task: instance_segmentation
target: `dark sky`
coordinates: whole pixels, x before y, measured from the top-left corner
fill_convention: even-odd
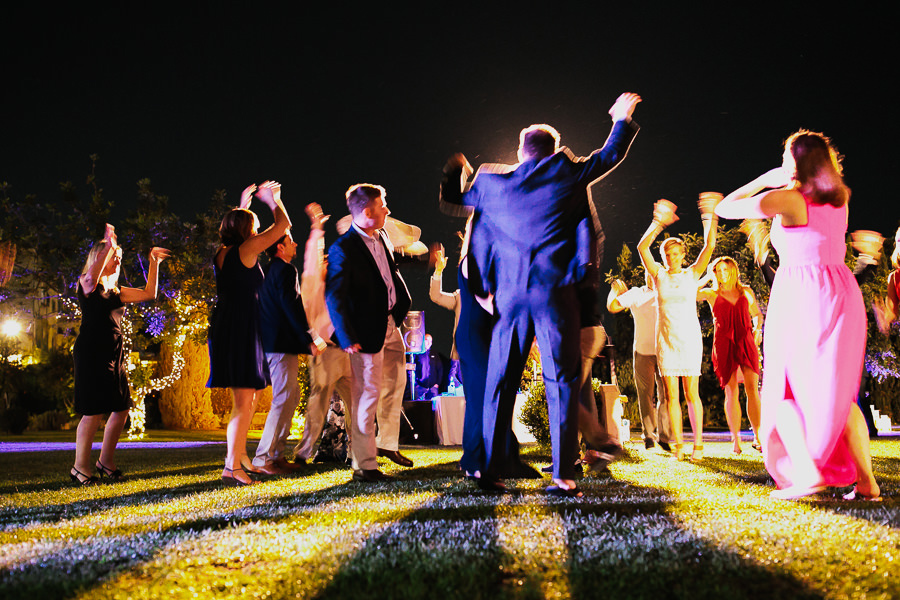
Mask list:
[[[346,214],[342,193],[352,183],[367,181],[384,185],[395,217],[423,228],[423,240],[456,248],[453,234],[463,223],[439,215],[436,202],[440,168],[451,153],[462,150],[472,162],[514,162],[518,131],[531,123],[550,122],[575,154],[583,155],[602,145],[609,130],[608,108],[622,91],[635,91],[644,97],[634,116],[642,128],[625,163],[598,186],[608,238],[607,268],[624,241],[634,245],[647,225],[653,201],[664,196],[682,207],[675,231],[700,231],[696,195],[704,190],[730,191],[780,162],[782,139],[800,127],[825,131],[845,156],[845,176],[853,192],[850,227],[892,233],[900,216],[887,185],[896,154],[887,141],[898,137],[893,74],[898,55],[891,19],[844,6],[834,14],[803,15],[799,9],[762,10],[757,2],[744,9],[652,8],[642,3],[574,8],[567,2],[540,13],[422,2],[410,13],[383,8],[310,8],[310,3],[260,3],[251,9],[208,3],[179,3],[175,12],[147,3],[111,3],[106,7],[40,4],[11,11],[0,24],[4,81],[0,180],[12,184],[15,198],[31,192],[53,200],[59,181],[82,183],[90,167],[89,154],[99,154],[98,178],[107,196],[125,211],[136,201],[136,180],[147,177],[185,219],[202,208],[215,189],[225,189],[235,202],[243,186],[269,178],[282,181],[285,203],[297,226],[306,225],[300,207],[315,200],[336,217]],[[445,314],[427,301],[426,272],[409,272],[414,309],[429,311],[426,322],[445,324]]]

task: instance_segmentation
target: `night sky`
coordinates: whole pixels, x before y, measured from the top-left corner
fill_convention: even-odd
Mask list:
[[[541,13],[423,2],[410,12],[381,8],[310,8],[308,3],[290,3],[288,9],[223,7],[221,3],[181,3],[170,13],[155,4],[116,3],[103,8],[35,3],[30,8],[8,9],[1,23],[3,80],[0,180],[8,182],[16,199],[31,193],[53,201],[59,181],[84,182],[92,154],[99,154],[98,181],[123,214],[135,203],[137,180],[146,177],[185,219],[202,209],[215,190],[224,189],[235,203],[243,186],[269,178],[281,181],[285,203],[298,231],[306,229],[302,206],[316,200],[336,219],[347,213],[342,194],[353,183],[364,181],[385,185],[393,216],[423,228],[423,242],[443,241],[454,261],[459,220],[443,217],[436,208],[440,170],[447,156],[461,150],[473,164],[514,161],[519,129],[536,122],[553,124],[576,155],[584,155],[603,144],[610,127],[607,111],[620,92],[633,91],[644,97],[634,116],[642,128],[626,161],[595,189],[608,239],[606,270],[625,241],[633,247],[648,224],[653,201],[664,196],[679,205],[682,219],[672,231],[700,231],[696,194],[709,189],[727,193],[780,162],[782,139],[800,127],[826,132],[845,156],[845,175],[852,192],[850,228],[894,233],[900,213],[888,183],[894,168],[898,122],[893,93],[898,54],[892,17],[854,12],[848,7],[832,15],[810,2],[816,16],[785,8],[766,13],[757,2],[744,9],[650,8],[642,3],[619,7],[605,2],[574,10],[568,2]],[[415,310],[422,310],[442,352],[449,352],[450,314],[428,302],[426,269],[406,268]],[[447,270],[445,289],[455,287],[455,272]]]

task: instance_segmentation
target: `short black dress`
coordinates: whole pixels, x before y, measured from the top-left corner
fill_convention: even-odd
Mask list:
[[[217,302],[211,314],[208,341],[210,361],[210,377],[206,387],[215,388],[236,388],[263,389],[270,384],[268,369],[261,343],[258,291],[264,280],[264,275],[258,262],[248,269],[240,260],[239,246],[231,246],[226,252],[221,270],[214,264],[217,293]]]
[[[82,315],[81,325],[74,347],[74,371],[75,413],[90,416],[127,410],[132,407],[132,403],[124,357],[123,337],[121,331],[121,321],[124,315],[125,307],[116,291],[110,291],[105,297],[103,287],[99,284],[92,293],[86,295],[79,281],[77,293]]]

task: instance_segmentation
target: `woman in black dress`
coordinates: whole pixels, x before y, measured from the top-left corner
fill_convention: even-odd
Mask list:
[[[217,293],[217,303],[211,315],[209,333],[210,377],[207,388],[229,387],[233,394],[233,410],[227,429],[227,454],[222,479],[228,484],[247,485],[253,482],[247,473],[253,471],[246,449],[246,438],[258,393],[269,385],[269,375],[260,339],[258,290],[265,278],[257,259],[259,254],[280,240],[290,228],[290,221],[280,201],[280,183],[268,181],[259,186],[251,185],[242,192],[241,205],[226,214],[220,226],[221,246],[214,258]],[[263,232],[257,233],[259,222],[257,216],[247,208],[254,196],[271,208],[275,223]]]
[[[77,285],[77,292],[82,314],[81,327],[74,346],[75,374],[75,411],[83,415],[76,432],[76,452],[75,463],[70,472],[71,480],[81,485],[90,485],[98,480],[93,474],[95,467],[100,476],[118,480],[122,478],[122,472],[117,468],[114,453],[132,403],[127,377],[121,323],[126,304],[156,299],[159,263],[170,255],[167,249],[153,247],[149,255],[149,269],[145,288],[121,288],[117,285],[122,255],[122,250],[117,244],[114,227],[107,223],[104,239],[93,246]],[[91,465],[91,451],[93,439],[105,413],[110,413],[105,428],[100,456],[95,465]]]

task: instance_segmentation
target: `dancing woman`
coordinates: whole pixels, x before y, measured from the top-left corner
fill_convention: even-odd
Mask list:
[[[270,384],[269,375],[260,339],[258,290],[265,279],[257,259],[260,253],[283,237],[290,227],[290,221],[280,201],[280,183],[268,181],[258,186],[252,185],[243,190],[240,206],[227,212],[220,225],[221,246],[214,257],[217,297],[217,303],[211,315],[209,332],[210,378],[206,387],[229,387],[233,393],[233,411],[226,430],[227,454],[222,479],[228,484],[247,485],[252,483],[247,471],[253,472],[246,449],[247,432],[259,392]],[[248,207],[254,196],[271,208],[275,223],[264,231],[258,234],[259,219]]]
[[[766,466],[779,488],[772,493],[773,498],[792,499],[813,494],[829,486],[857,485],[847,497],[880,499],[880,491],[872,472],[867,426],[856,401],[866,340],[866,318],[861,292],[845,262],[849,191],[844,183],[837,153],[824,135],[801,130],[786,140],[782,166],[771,170],[728,195],[715,211],[723,218],[774,218],[770,237],[780,260],[767,310],[764,346],[765,363],[760,434]]]
[[[132,404],[127,375],[121,326],[126,304],[155,299],[157,293],[159,263],[170,255],[168,250],[155,247],[150,250],[146,286],[142,288],[117,287],[123,250],[118,246],[114,226],[107,224],[103,240],[95,244],[90,252],[77,285],[77,293],[82,315],[81,326],[74,347],[75,374],[74,378],[75,412],[83,415],[77,428],[75,463],[70,472],[72,481],[81,485],[90,485],[98,480],[93,474],[95,468],[99,475],[117,481],[123,478],[121,470],[117,468],[114,453]],[[109,413],[104,433],[100,456],[93,466],[90,461],[93,438],[105,413]]]
[[[734,454],[741,454],[740,437],[741,409],[739,401],[739,388],[738,373],[742,375],[747,396],[747,412],[754,434],[753,448],[762,450],[758,438],[760,415],[759,378],[759,355],[757,347],[761,340],[762,314],[752,290],[740,281],[737,263],[731,257],[721,257],[712,262],[709,268],[712,287],[701,289],[697,298],[708,302],[714,318],[714,337],[712,359],[714,370],[725,393],[725,412],[732,439]]]
[[[650,246],[664,228],[679,219],[674,213],[675,205],[667,200],[655,202],[652,223],[637,246],[642,263],[648,274],[653,280],[658,300],[657,341],[657,355],[659,368],[665,384],[667,408],[670,419],[674,456],[681,461],[683,457],[683,428],[678,386],[680,379],[684,390],[694,439],[691,460],[700,460],[703,455],[703,408],[699,396],[699,380],[703,348],[697,308],[697,297],[699,282],[709,263],[716,241],[717,219],[713,210],[721,195],[712,193],[701,194],[700,208],[704,234],[704,245],[693,265],[684,268],[685,246],[681,238],[669,237],[661,243],[660,248],[663,264],[657,263],[650,252]]]
[[[895,247],[891,256],[891,260],[894,270],[889,274],[887,288],[887,296],[883,299],[877,299],[873,304],[873,309],[879,330],[886,335],[888,334],[892,323],[897,320],[900,313],[900,228],[898,228],[895,234]]]

